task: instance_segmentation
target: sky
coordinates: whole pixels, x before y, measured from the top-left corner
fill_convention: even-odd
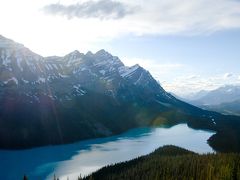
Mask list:
[[[38,54],[45,56],[57,55],[62,56],[76,49],[84,53],[88,51],[96,52],[100,49],[104,49],[117,56],[128,66],[139,64],[150,72],[160,83],[167,91],[183,96],[202,90],[210,90],[228,84],[236,84],[240,85],[240,0],[194,0],[192,1],[186,0],[95,0],[8,0],[0,0],[0,34],[23,44]]]

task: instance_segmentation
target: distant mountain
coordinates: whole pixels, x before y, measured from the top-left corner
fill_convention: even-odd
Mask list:
[[[228,85],[221,87],[212,91],[201,91],[197,93],[189,95],[181,99],[189,103],[204,109],[214,111],[225,114],[232,115],[239,115],[240,109],[240,86],[234,85]]]
[[[124,65],[118,57],[112,55],[104,50],[101,50],[96,53],[89,52],[84,54],[76,50],[62,57],[55,56],[49,57],[43,57],[33,52],[22,45],[0,35],[0,148],[26,148],[45,145],[69,143],[83,139],[113,135],[134,127],[165,124],[172,125],[185,122],[190,126],[195,128],[212,130],[219,132],[208,141],[215,149],[223,151],[227,150],[232,151],[240,150],[240,122],[238,117],[228,116],[223,116],[217,113],[202,110],[177,99],[173,96],[165,91],[147,70],[138,65],[128,67]],[[230,135],[225,129],[232,130]],[[232,138],[232,142],[226,139]]]
[[[188,99],[188,101],[195,105],[209,105],[207,106],[218,105],[224,103],[232,102],[240,99],[240,86],[228,85],[227,85],[211,91],[201,91],[195,95],[191,98]]]
[[[240,99],[232,102],[224,103],[218,105],[206,106],[202,106],[202,108],[218,112],[229,115],[236,115],[240,116]]]
[[[200,99],[205,96],[210,92],[205,90],[200,90],[202,91],[199,91],[195,93],[191,93],[184,96],[181,96],[181,98],[187,100],[188,101],[192,101]]]

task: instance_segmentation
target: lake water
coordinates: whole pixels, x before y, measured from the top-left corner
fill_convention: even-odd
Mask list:
[[[155,128],[139,128],[128,131],[120,135],[111,137],[82,141],[73,144],[54,146],[50,146],[26,150],[10,151],[0,150],[0,169],[1,179],[8,180],[17,180],[22,178],[24,173],[27,174],[30,180],[43,179],[47,179],[52,180],[55,173],[62,180],[67,180],[67,176],[71,180],[76,180],[79,174],[86,175],[106,165],[118,162],[129,160],[149,153],[161,146],[170,144],[180,146],[196,152],[203,153],[213,152],[212,148],[207,143],[207,139],[215,133],[199,130],[190,129],[185,123],[168,128],[161,127]]]

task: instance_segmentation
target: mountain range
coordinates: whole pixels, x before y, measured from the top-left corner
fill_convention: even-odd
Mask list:
[[[229,103],[238,100],[240,100],[240,86],[236,85],[227,85],[223,86],[211,91],[201,91],[189,98],[185,98],[195,103],[193,104],[206,105],[218,105],[224,103]]]
[[[239,115],[240,113],[240,86],[238,85],[226,85],[211,91],[205,91],[203,90],[189,96],[182,98],[182,100],[183,100],[201,108],[219,112],[225,114],[235,115]]]
[[[232,102],[224,103],[222,103],[217,105],[207,106],[202,106],[202,108],[214,111],[219,112],[223,114],[233,115],[237,115],[240,116],[240,99]]]
[[[158,125],[166,124],[170,126],[181,123],[186,123],[192,128],[213,130],[217,133],[209,139],[209,144],[218,151],[239,151],[240,147],[240,122],[239,117],[233,116],[225,116],[218,113],[206,111],[179,100],[163,89],[147,70],[137,64],[130,67],[125,66],[117,56],[114,56],[102,49],[96,53],[88,52],[84,54],[76,50],[62,57],[55,56],[49,57],[43,57],[33,52],[22,45],[0,35],[0,148],[11,149],[19,149],[47,145],[70,143],[83,139],[93,138],[113,135],[134,127]],[[227,140],[231,137],[231,141]]]

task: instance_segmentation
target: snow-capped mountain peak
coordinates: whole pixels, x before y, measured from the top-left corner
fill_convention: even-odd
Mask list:
[[[110,56],[111,58],[112,55],[110,53],[103,49],[100,50],[95,53],[96,56],[104,56],[105,57]]]
[[[1,70],[0,79],[0,83],[3,86],[9,86],[14,84],[18,90],[18,93],[28,94],[28,96],[37,97],[43,94],[48,96],[52,99],[56,99],[60,100],[65,99],[71,99],[75,96],[81,96],[87,93],[87,89],[107,94],[111,91],[111,96],[116,96],[120,84],[124,82],[133,84],[135,86],[140,86],[143,88],[152,88],[154,83],[155,90],[159,91],[163,91],[163,90],[150,74],[150,73],[137,64],[130,67],[125,66],[119,58],[102,49],[98,51],[94,54],[90,52],[84,54],[76,50],[62,57],[55,56],[47,57],[45,58],[34,53],[22,45],[21,49],[15,48],[9,53],[6,48],[0,48],[0,66]],[[2,42],[5,41],[11,43],[13,48],[17,43],[2,37],[1,36]],[[64,84],[62,88],[59,88],[59,84]],[[52,91],[48,91],[50,87]],[[45,87],[47,84],[48,88]]]

